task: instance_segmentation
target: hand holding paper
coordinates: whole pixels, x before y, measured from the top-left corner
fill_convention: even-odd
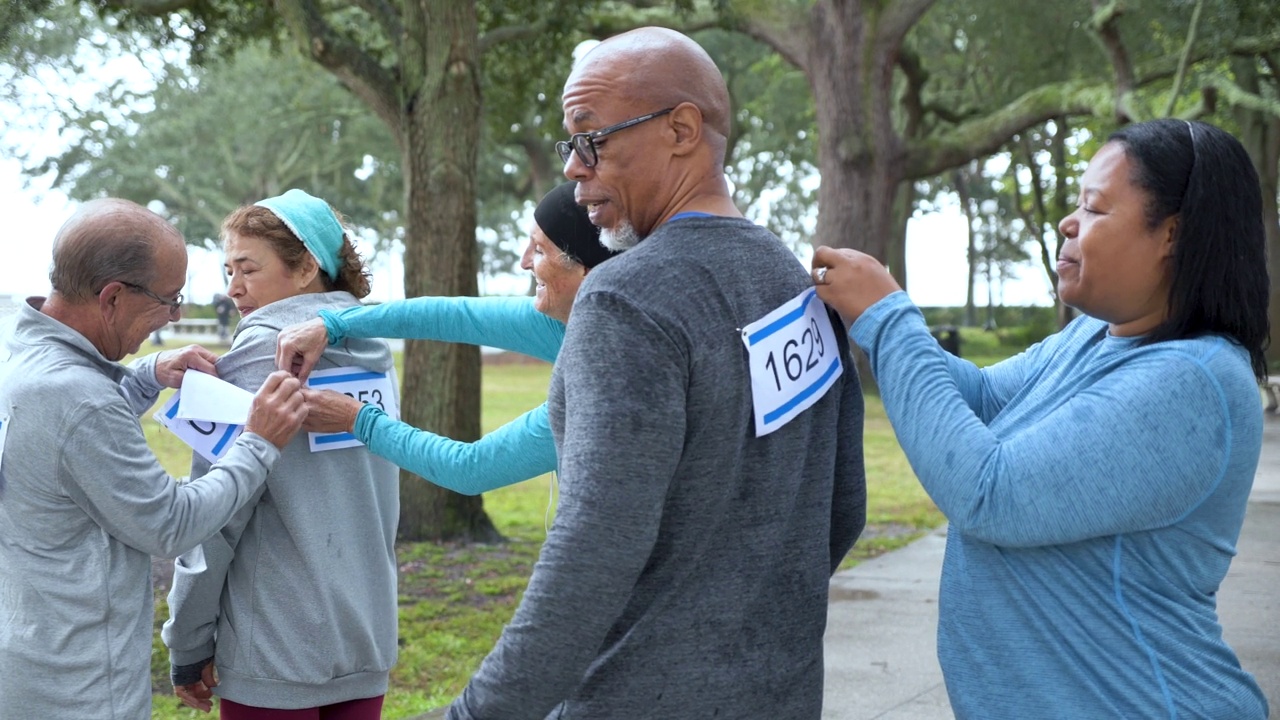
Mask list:
[[[181,400],[176,418],[184,419],[242,425],[248,420],[254,394],[211,375],[199,372],[186,372],[183,377],[181,387]]]
[[[216,362],[218,358],[216,354],[198,345],[190,345],[160,353],[155,364],[155,375],[157,382],[166,387],[179,388],[187,375],[205,373],[216,375]],[[198,371],[188,374],[187,370]]]

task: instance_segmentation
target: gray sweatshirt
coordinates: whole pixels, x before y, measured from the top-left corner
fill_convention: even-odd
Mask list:
[[[359,447],[311,453],[304,431],[285,448],[255,502],[238,512],[221,532],[177,560],[169,598],[170,616],[161,633],[175,666],[195,665],[215,656],[220,679],[217,695],[251,706],[294,710],[384,694],[397,653],[397,567],[394,549],[399,510],[397,467]],[[320,309],[338,310],[359,304],[348,292],[298,295],[262,307],[241,320],[230,351],[217,362],[220,377],[238,386],[255,390],[273,369],[277,334],[285,326],[315,318]],[[380,372],[393,370],[392,354],[384,340],[351,339],[327,349],[315,369],[358,366]],[[193,476],[203,472],[208,463],[196,455],[192,467]]]
[[[154,403],[162,387],[155,380],[155,356],[146,357],[127,369],[104,358],[81,334],[36,310],[44,299],[32,298],[0,330],[0,414],[7,431],[0,463],[0,720],[134,720],[151,717],[150,663],[153,613],[150,556],[174,557],[213,534],[256,492],[280,451],[256,434],[243,433],[217,468],[182,485],[166,474],[147,445],[138,417]]]
[[[776,237],[746,220],[697,216],[669,221],[636,247],[591,271],[580,289],[555,366],[548,401],[559,458],[560,505],[522,602],[498,643],[449,712],[450,718],[660,719],[753,718],[817,719],[822,703],[823,647],[829,577],[863,528],[866,502],[862,447],[863,400],[843,332],[835,330],[844,373],[818,402],[769,436],[755,438],[750,379],[741,330],[813,285],[808,274]]]

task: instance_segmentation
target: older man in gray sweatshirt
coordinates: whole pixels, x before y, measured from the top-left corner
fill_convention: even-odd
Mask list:
[[[55,241],[50,298],[30,298],[0,329],[0,719],[133,720],[150,717],[150,661],[153,612],[149,557],[180,555],[219,530],[260,487],[283,447],[300,427],[306,413],[298,382],[281,372],[269,378],[255,398],[244,432],[223,460],[202,477],[180,484],[167,475],[147,446],[138,417],[154,403],[163,386],[178,387],[187,369],[214,372],[214,354],[196,346],[142,358],[127,368],[118,364],[154,331],[179,315],[187,261],[185,242],[175,228],[153,213],[127,200],[107,199],[87,203],[61,228]]]

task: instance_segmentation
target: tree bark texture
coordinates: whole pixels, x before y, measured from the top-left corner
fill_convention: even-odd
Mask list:
[[[1280,362],[1280,296],[1275,290],[1277,280],[1280,276],[1280,212],[1277,207],[1277,194],[1280,188],[1280,116],[1257,109],[1236,105],[1235,114],[1240,127],[1240,139],[1253,161],[1258,172],[1262,193],[1263,218],[1267,244],[1267,261],[1272,290],[1270,294],[1268,313],[1270,324],[1269,346],[1266,352],[1268,363]],[[1256,96],[1262,94],[1262,79],[1253,58],[1242,58],[1232,61],[1232,68],[1241,89]]]
[[[808,23],[810,37],[804,61],[814,96],[819,139],[818,162],[821,176],[815,244],[859,249],[886,262],[893,228],[892,207],[899,185],[904,180],[904,145],[892,126],[893,84],[897,48],[902,37],[883,38],[877,23],[886,16],[869,11],[869,3],[846,0],[821,0],[814,5]]]
[[[403,147],[405,230],[405,296],[478,294],[477,279],[475,170],[480,123],[480,96],[475,3],[446,0],[412,0],[404,5],[405,38],[401,54],[405,140]],[[479,438],[480,361],[477,347],[411,340],[405,348],[401,414],[407,423],[459,440],[472,441]],[[462,496],[429,483],[402,470],[400,537],[407,540],[461,539],[491,541],[499,536],[484,511],[482,498]]]

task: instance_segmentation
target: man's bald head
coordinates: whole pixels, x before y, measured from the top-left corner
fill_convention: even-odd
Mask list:
[[[86,202],[60,228],[55,239],[50,279],[53,291],[64,299],[75,302],[85,301],[97,295],[111,281],[124,281],[147,287],[155,280],[157,254],[160,250],[184,246],[182,235],[173,225],[144,207],[127,200],[108,198]]]
[[[730,103],[728,90],[721,72],[703,48],[685,35],[665,28],[644,27],[606,39],[586,54],[573,69],[568,84],[585,77],[607,77],[621,95],[649,108],[667,108],[688,101],[699,108],[706,126],[719,136],[721,151],[730,131]]]

